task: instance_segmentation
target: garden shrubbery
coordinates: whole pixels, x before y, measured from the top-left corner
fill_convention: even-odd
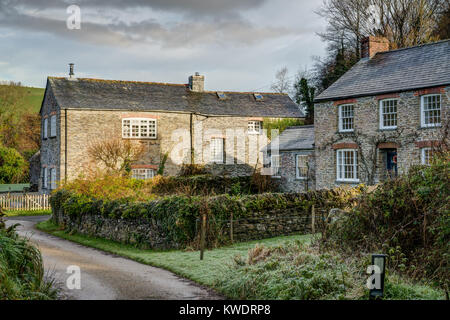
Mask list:
[[[364,253],[379,251],[390,255],[390,267],[409,275],[415,279],[426,279],[434,281],[448,291],[450,275],[450,174],[450,164],[447,154],[436,159],[431,166],[418,166],[411,169],[409,173],[383,183],[372,192],[362,195],[356,207],[347,214],[342,221],[331,225],[321,242],[327,247],[331,247],[344,253],[349,253],[353,255],[357,252]]]

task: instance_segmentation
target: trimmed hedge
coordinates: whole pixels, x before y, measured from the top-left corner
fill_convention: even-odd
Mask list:
[[[158,200],[143,202],[130,202],[126,200],[108,200],[92,198],[64,190],[60,190],[54,193],[50,199],[52,210],[68,215],[74,220],[81,215],[97,215],[113,219],[141,219],[157,224],[169,241],[185,245],[189,245],[196,240],[199,229],[197,224],[202,214],[206,213],[208,217],[208,242],[217,244],[222,243],[221,234],[222,227],[229,222],[231,214],[235,220],[257,212],[270,214],[275,211],[293,208],[298,209],[299,213],[310,209],[313,204],[318,208],[328,209],[334,207],[344,208],[348,203],[350,198],[355,196],[355,189],[334,189],[336,190],[313,191],[306,193],[292,193],[288,194],[276,193],[270,193],[254,195],[234,196],[226,194],[213,197],[193,196],[171,196]]]

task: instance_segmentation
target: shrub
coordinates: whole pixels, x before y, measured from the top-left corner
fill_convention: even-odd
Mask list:
[[[390,255],[391,267],[407,273],[416,279],[427,278],[435,281],[448,291],[450,275],[450,235],[449,196],[450,184],[448,155],[436,160],[431,166],[418,166],[411,169],[408,174],[395,179],[386,181],[372,192],[364,194],[357,205],[348,215],[344,223],[334,223],[327,232],[328,237],[321,240],[325,246],[333,246],[337,249],[344,252],[366,252],[381,251]]]
[[[26,168],[26,163],[24,159],[16,149],[4,147],[0,147],[0,184],[11,183],[16,183],[20,182]]]
[[[52,289],[52,282],[47,282],[44,278],[44,273],[43,264],[40,252],[37,248],[30,244],[28,240],[19,237],[15,231],[15,226],[6,229],[2,219],[2,215],[0,212],[0,300],[22,300],[37,299],[41,300],[48,299],[54,299],[56,296],[56,291]]]

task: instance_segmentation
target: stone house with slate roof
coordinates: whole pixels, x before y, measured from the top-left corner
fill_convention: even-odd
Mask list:
[[[205,164],[213,174],[235,175],[250,175],[256,166],[261,166],[258,151],[267,143],[262,132],[262,124],[265,118],[304,118],[303,114],[295,103],[286,94],[242,92],[213,92],[204,90],[204,76],[197,74],[190,77],[188,84],[174,84],[75,78],[72,71],[68,78],[48,77],[43,101],[40,112],[42,120],[42,144],[40,152],[41,169],[39,187],[39,191],[48,192],[56,187],[58,182],[77,177],[91,164],[87,155],[88,144],[93,140],[104,137],[117,137],[130,140],[144,145],[145,155],[132,166],[133,176],[137,178],[148,178],[154,175],[164,154],[168,155],[164,175],[177,175],[183,163]]]
[[[286,192],[301,192],[315,189],[315,168],[314,145],[314,125],[287,127],[282,133],[271,141],[267,146],[263,148],[264,155],[267,159],[264,163],[270,164],[272,177],[279,180],[282,190]]]
[[[434,146],[440,143],[443,129],[448,123],[450,96],[450,40],[443,41],[390,51],[388,42],[382,38],[369,37],[362,41],[362,58],[358,63],[315,99],[315,126],[314,130],[316,173],[316,185],[318,189],[338,186],[343,184],[376,183],[390,176],[405,172],[411,165],[428,163]]]

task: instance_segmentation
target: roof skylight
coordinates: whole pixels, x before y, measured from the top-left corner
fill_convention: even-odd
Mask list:
[[[226,96],[224,92],[217,92],[217,97],[218,95],[219,100],[225,100],[226,98]]]
[[[258,93],[254,93],[254,97],[256,101],[261,101],[263,100],[263,96],[262,95]]]

